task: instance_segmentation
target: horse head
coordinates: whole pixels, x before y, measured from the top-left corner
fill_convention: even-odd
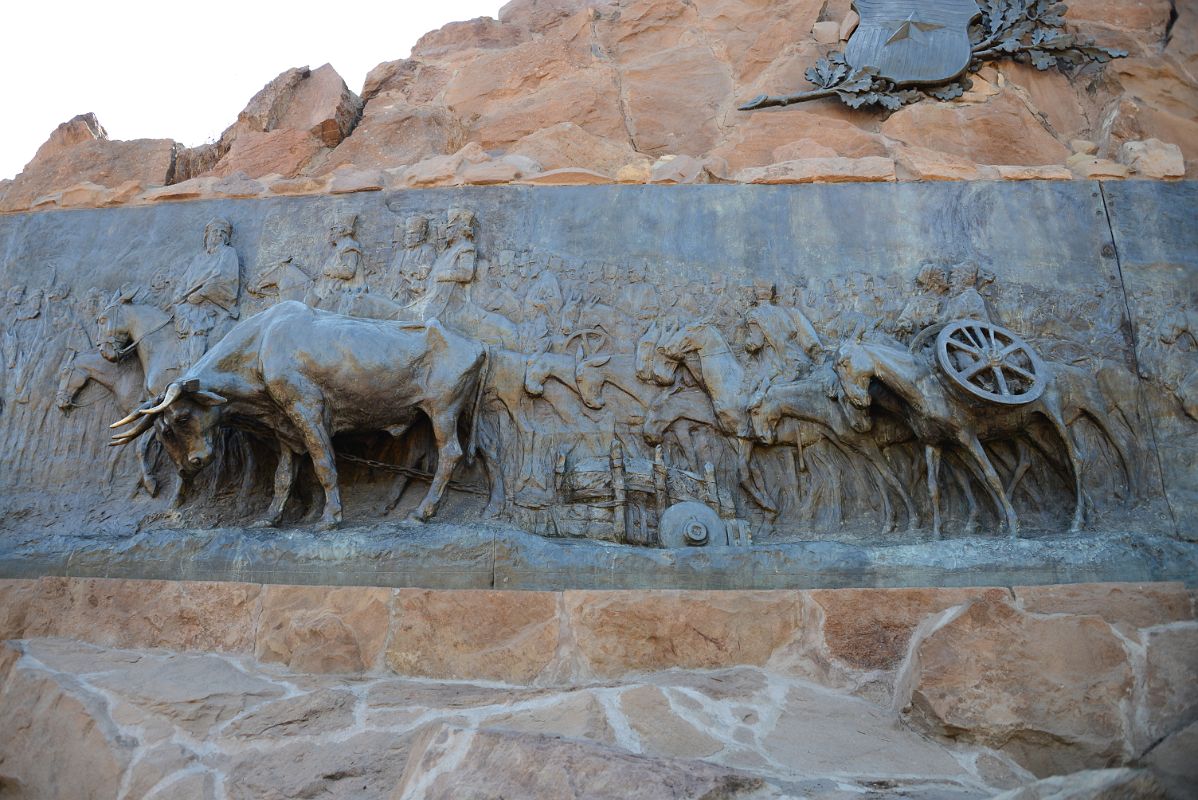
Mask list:
[[[833,367],[837,376],[840,390],[837,394],[841,407],[854,430],[863,433],[869,431],[873,424],[868,413],[872,403],[870,384],[877,372],[873,356],[862,342],[850,340],[842,343],[836,352]]]
[[[780,406],[776,403],[771,401],[769,384],[765,384],[756,390],[750,398],[747,409],[753,435],[764,444],[772,445],[776,442],[777,434],[777,427],[781,420]]]
[[[576,351],[575,366],[575,385],[584,404],[589,408],[596,410],[604,408],[605,402],[602,396],[602,389],[606,379],[605,373],[601,368],[611,360],[611,355],[604,355],[587,357],[581,347]]]
[[[99,351],[103,358],[111,362],[117,362],[126,354],[128,346],[134,339],[126,318],[125,310],[132,300],[132,295],[118,290],[112,297],[106,306],[102,308],[97,317]]]
[[[709,324],[705,321],[695,321],[688,323],[675,323],[664,330],[657,344],[656,352],[667,359],[676,362],[681,361],[687,354],[700,349],[703,343],[701,337]]]

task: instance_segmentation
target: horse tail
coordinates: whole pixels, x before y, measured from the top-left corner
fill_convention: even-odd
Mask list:
[[[493,360],[490,346],[484,345],[482,349],[482,356],[477,375],[474,400],[473,400],[470,418],[470,432],[465,453],[467,464],[473,464],[478,450],[478,433],[484,393],[489,380]]]

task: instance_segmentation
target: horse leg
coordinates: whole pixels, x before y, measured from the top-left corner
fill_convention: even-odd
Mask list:
[[[753,445],[752,439],[738,437],[736,447],[738,462],[737,468],[739,485],[746,491],[756,504],[762,508],[767,514],[777,515],[777,508],[764,494],[757,485],[750,467],[750,461]]]
[[[1047,416],[1061,439],[1066,449],[1073,475],[1075,490],[1075,509],[1070,529],[1071,533],[1080,531],[1084,523],[1084,499],[1081,469],[1081,461],[1073,438],[1058,409],[1050,408]]]
[[[1007,495],[1012,498],[1016,490],[1027,471],[1030,467],[1030,451],[1026,442],[1022,437],[1016,440],[1016,444],[1018,456],[1018,461],[1011,479],[1006,489]]]
[[[932,506],[933,526],[933,534],[936,539],[941,538],[940,494],[939,490],[938,477],[940,465],[941,453],[940,448],[932,445],[925,445],[925,457],[929,497]]]
[[[963,531],[966,535],[972,534],[977,530],[978,504],[968,476],[954,471],[953,475],[965,497],[968,511]],[[985,478],[974,466],[971,461],[964,461],[967,471],[973,474],[985,485]],[[997,505],[1001,505],[999,501],[992,496]]]
[[[997,500],[1000,513],[1005,520],[1009,536],[1015,539],[1018,535],[1018,520],[1014,510],[1003,488],[1001,480],[976,435],[966,431],[961,431],[958,435],[958,440],[965,448],[977,466],[981,470],[984,483]]]

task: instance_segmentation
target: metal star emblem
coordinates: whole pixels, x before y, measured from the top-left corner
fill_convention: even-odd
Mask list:
[[[899,27],[885,43],[887,45],[909,38],[915,39],[920,38],[917,33],[922,33],[943,28],[944,24],[925,22],[915,20],[915,15],[913,12],[908,18],[901,23]]]

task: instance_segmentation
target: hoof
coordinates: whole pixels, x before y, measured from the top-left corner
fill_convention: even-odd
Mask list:
[[[261,518],[252,523],[249,527],[254,529],[271,528],[275,527],[277,524],[277,520],[269,518]]]

